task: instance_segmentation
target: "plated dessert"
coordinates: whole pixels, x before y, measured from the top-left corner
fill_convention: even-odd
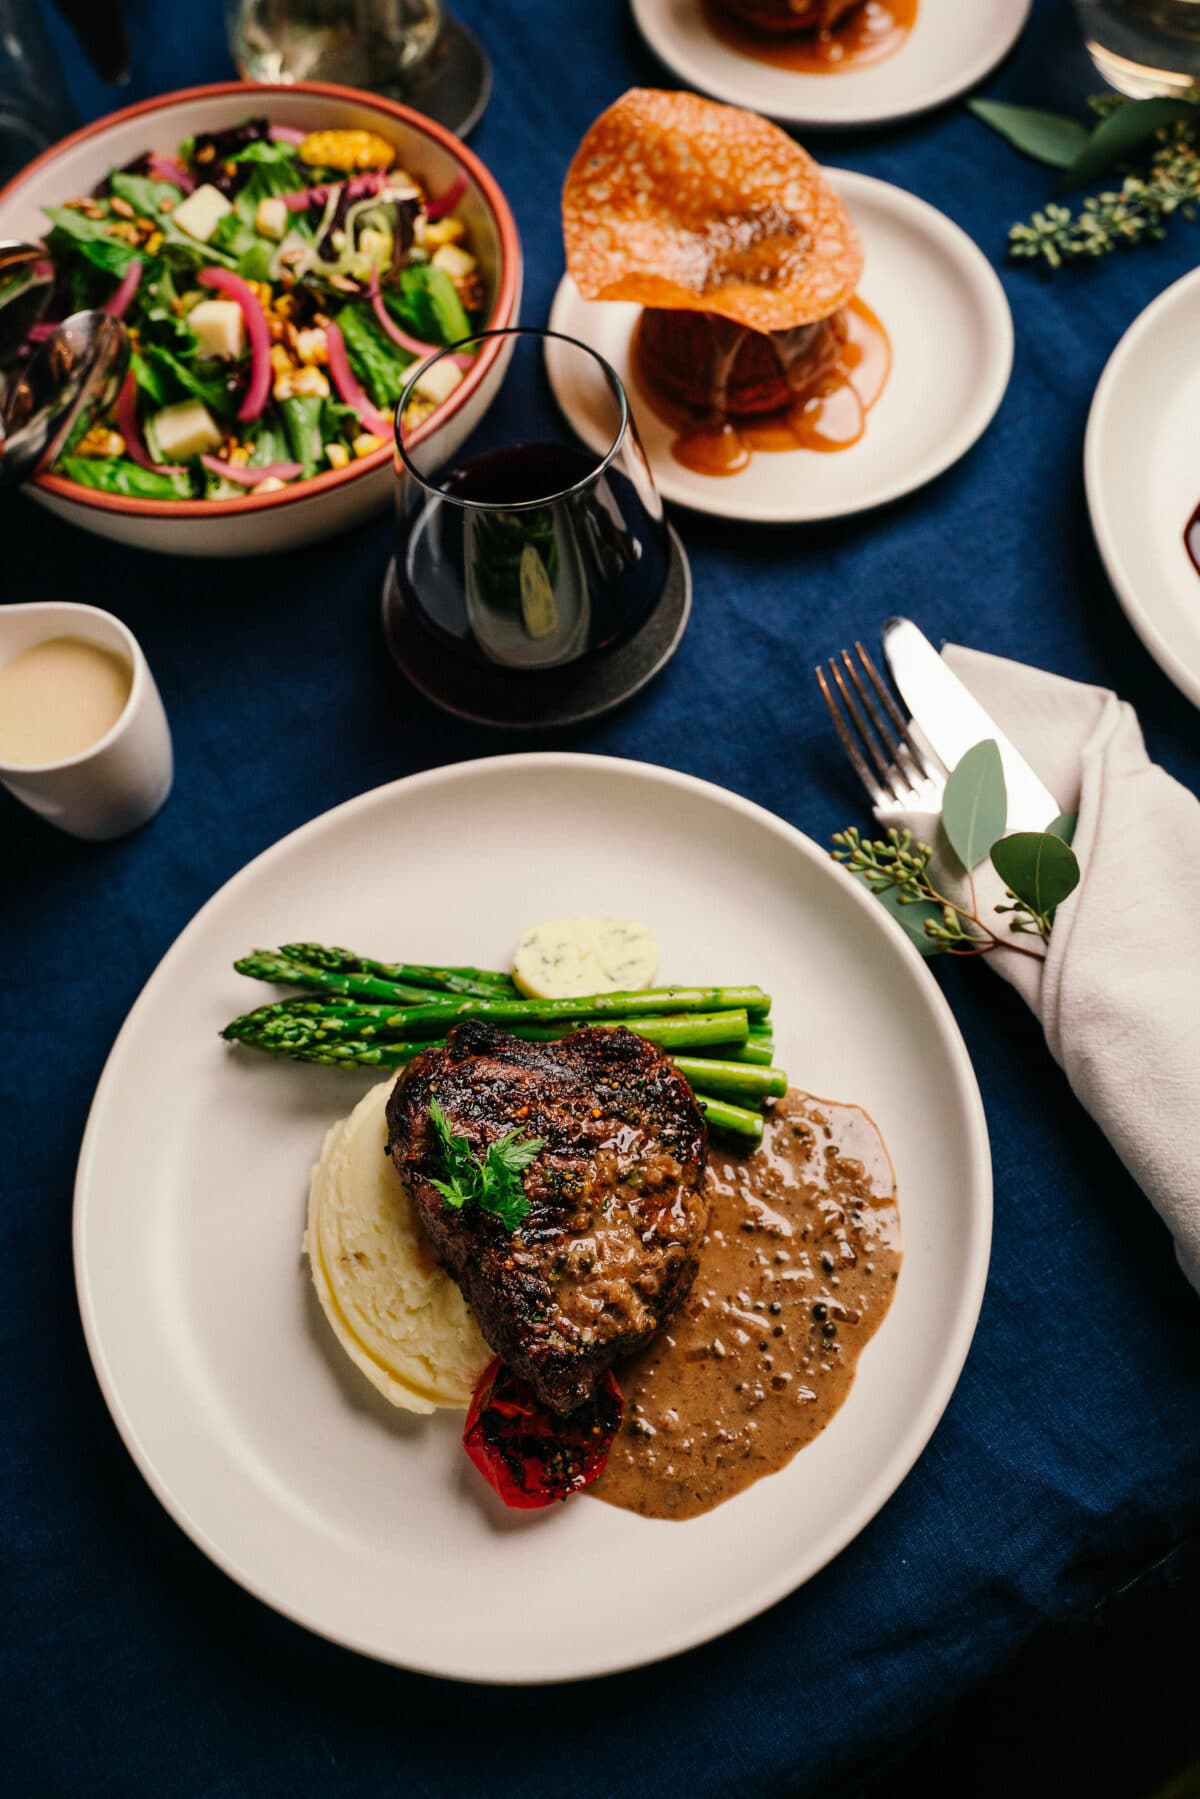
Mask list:
[[[804,129],[870,128],[921,113],[973,88],[1012,46],[1029,13],[1031,0],[988,0],[987,4],[965,4],[963,0],[671,0],[630,0],[634,18],[649,47],[684,85]]]
[[[227,1026],[226,1038],[303,1061],[399,1069],[328,1134],[310,1186],[305,1246],[313,1284],[335,1337],[363,1375],[393,1404],[416,1413],[467,1406],[464,1449],[508,1505],[533,1510],[582,1490],[644,1516],[683,1519],[706,1512],[785,1464],[821,1430],[849,1392],[859,1354],[888,1310],[900,1266],[899,1218],[888,1153],[866,1114],[794,1091],[773,1065],[769,995],[753,988],[621,987],[628,975],[656,969],[657,945],[643,926],[583,917],[535,927],[522,936],[512,973],[385,963],[307,943],[242,958],[241,973],[301,988],[306,996],[260,1007]],[[582,969],[601,975],[597,991],[579,994]]]
[[[465,177],[435,196],[398,163],[396,146],[380,132],[363,129],[301,129],[263,116],[146,151],[108,174],[94,191],[45,208],[56,287],[47,316],[29,335],[35,342],[70,312],[95,305],[125,320],[134,346],[130,372],[110,414],[67,443],[53,472],[100,492],[154,500],[222,500],[271,492],[368,457],[392,440],[391,414],[413,362],[468,336],[483,304],[482,285],[465,223],[455,211],[466,189]],[[464,365],[444,357],[407,408],[410,426],[431,415],[464,380]]]
[[[812,74],[831,74],[866,67],[894,54],[903,45],[916,20],[919,0],[705,0],[705,13],[716,38],[742,54],[786,69]]]
[[[754,450],[845,450],[860,441],[891,368],[890,342],[880,320],[855,293],[864,263],[860,241],[849,213],[812,158],[781,130],[755,115],[689,94],[635,88],[614,103],[587,132],[567,174],[562,201],[567,270],[585,301],[639,303],[632,359],[635,380],[649,405],[676,429],[671,453],[685,468],[724,477],[745,469]]]

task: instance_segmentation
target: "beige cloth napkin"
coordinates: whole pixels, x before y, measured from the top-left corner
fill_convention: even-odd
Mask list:
[[[944,657],[1059,800],[1061,810],[1079,815],[1073,846],[1081,868],[1081,884],[1058,910],[1044,963],[1002,953],[987,958],[993,968],[1016,986],[1043,1024],[1049,1047],[1077,1094],[1172,1232],[1180,1265],[1193,1285],[1200,1289],[1200,801],[1147,757],[1136,713],[1115,694],[960,646],[946,645]]]

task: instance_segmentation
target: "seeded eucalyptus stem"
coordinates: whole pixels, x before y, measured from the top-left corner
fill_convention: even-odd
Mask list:
[[[993,930],[978,913],[973,875],[969,875],[970,907],[960,905],[934,887],[929,871],[934,849],[923,842],[914,842],[911,831],[890,828],[884,839],[865,839],[855,826],[833,835],[833,858],[862,880],[877,895],[893,890],[900,905],[928,903],[940,909],[941,919],[925,919],[924,931],[940,952],[961,958],[989,954],[1002,949],[1043,961],[1042,954]],[[1043,917],[1044,933],[1035,922],[1032,928],[1045,939],[1049,933],[1049,923]],[[1030,924],[1014,920],[1010,931],[1030,930]],[[1011,907],[997,907],[997,911],[1030,911],[1019,904]]]

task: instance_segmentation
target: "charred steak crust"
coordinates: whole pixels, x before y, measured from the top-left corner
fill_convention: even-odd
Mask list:
[[[422,1052],[399,1076],[387,1106],[390,1154],[442,1263],[461,1287],[490,1346],[557,1412],[566,1413],[586,1401],[604,1369],[640,1348],[679,1308],[691,1285],[708,1217],[705,1183],[707,1148],[704,1118],[688,1084],[660,1050],[626,1029],[583,1028],[554,1043],[526,1043],[483,1021],[468,1021],[450,1031],[446,1047]],[[530,1210],[515,1233],[473,1204],[458,1211],[446,1206],[430,1178],[442,1178],[441,1157],[427,1107],[436,1094],[455,1132],[467,1136],[476,1155],[512,1129],[544,1140],[544,1148],[522,1175]]]

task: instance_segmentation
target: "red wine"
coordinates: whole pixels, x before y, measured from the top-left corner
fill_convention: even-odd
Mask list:
[[[401,482],[397,536],[397,574],[406,603],[444,640],[475,659],[527,671],[559,667],[622,643],[644,622],[665,589],[670,548],[660,506],[648,484],[644,492],[615,464],[597,474],[597,458],[575,445],[535,443],[487,453],[441,477],[438,493]]]

